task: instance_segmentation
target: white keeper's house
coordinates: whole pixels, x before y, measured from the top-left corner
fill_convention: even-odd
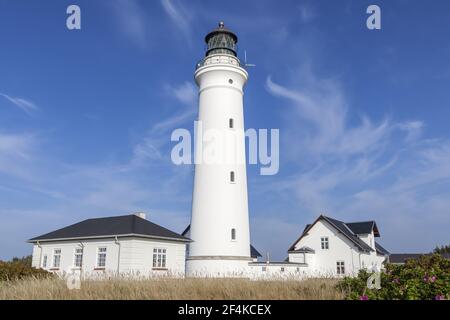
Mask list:
[[[77,271],[86,276],[123,275],[148,276],[155,276],[164,275],[177,277],[185,275],[185,264],[186,244],[191,240],[145,219],[145,213],[134,214],[121,216],[89,219],[28,240],[33,244],[33,254],[32,265],[53,272],[61,274]]]

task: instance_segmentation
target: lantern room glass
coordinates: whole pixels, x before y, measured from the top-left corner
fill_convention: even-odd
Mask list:
[[[208,56],[214,54],[227,54],[231,55],[236,56],[236,52],[237,48],[235,39],[231,34],[219,32],[209,38],[207,45],[207,51],[206,55]]]

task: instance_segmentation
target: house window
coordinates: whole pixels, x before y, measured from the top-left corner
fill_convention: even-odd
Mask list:
[[[60,267],[61,255],[61,249],[56,249],[54,250],[53,263],[53,268],[58,268]]]
[[[235,182],[235,173],[236,172],[232,171],[230,173],[230,182],[233,183]]]
[[[99,249],[98,247],[97,265],[97,267],[102,268],[104,268],[106,265],[106,260],[107,248],[105,247],[100,247]]]
[[[232,241],[236,240],[236,230],[237,229],[233,228],[231,230],[231,240],[234,240]]]
[[[231,118],[229,120],[229,128],[232,129],[234,128],[234,120],[235,119]]]
[[[338,275],[342,275],[345,274],[345,266],[344,261],[337,261],[336,265],[337,267],[337,273]]]
[[[153,251],[153,268],[166,268],[166,249],[158,248],[154,248]]]
[[[44,255],[43,258],[42,267],[45,268],[47,267],[47,259],[48,259],[47,255]]]
[[[77,267],[81,268],[82,264],[83,250],[82,248],[77,248],[75,249],[74,262],[74,266]]]
[[[281,272],[284,272],[285,270],[285,268],[283,267],[281,267]]]
[[[262,269],[263,272],[266,272],[267,271],[267,267],[263,266]]]
[[[329,241],[328,237],[322,237],[321,240],[321,249],[329,249]]]

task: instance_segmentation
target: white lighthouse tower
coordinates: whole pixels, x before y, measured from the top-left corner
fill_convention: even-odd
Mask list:
[[[250,260],[250,244],[245,147],[243,107],[243,88],[248,78],[248,74],[237,57],[237,36],[225,27],[223,22],[204,38],[207,44],[205,57],[196,66],[195,79],[199,89],[199,126],[203,133],[203,138],[198,136],[196,146],[196,158],[190,237],[194,241],[190,244],[186,266],[187,276],[241,276],[246,273]],[[216,157],[208,162],[206,155],[211,155],[211,146]],[[197,128],[197,135],[201,134]]]

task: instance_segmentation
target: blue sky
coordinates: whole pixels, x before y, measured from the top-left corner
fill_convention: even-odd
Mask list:
[[[222,20],[239,35],[240,55],[246,49],[249,62],[258,65],[251,69],[245,96],[245,119],[247,128],[280,128],[280,172],[274,176],[260,176],[258,166],[248,166],[250,219],[252,242],[262,252],[270,251],[273,258],[282,259],[305,225],[322,213],[346,221],[376,220],[382,236],[380,242],[391,252],[422,252],[450,242],[450,45],[449,1],[443,1],[264,1],[139,1],[135,0],[45,1],[0,0],[0,260],[29,254],[32,247],[24,242],[29,238],[87,218],[125,214],[136,211],[146,211],[151,220],[179,232],[189,223],[193,174],[192,166],[174,166],[170,160],[170,133],[176,128],[192,129],[197,110],[197,95],[193,77],[194,66],[204,53],[203,36]],[[65,25],[67,7],[70,3],[80,5],[82,14],[82,30],[69,32]],[[382,30],[370,32],[366,27],[366,7],[377,3],[382,9]]]

